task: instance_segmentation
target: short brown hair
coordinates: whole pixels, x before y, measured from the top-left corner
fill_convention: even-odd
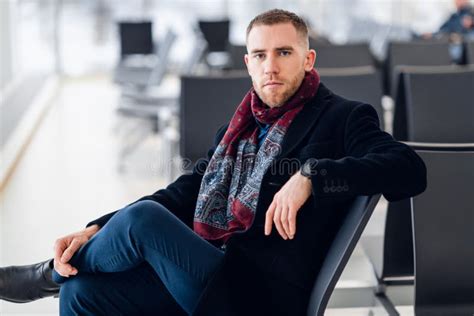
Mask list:
[[[278,9],[273,9],[258,15],[252,19],[247,28],[246,33],[246,38],[248,39],[249,34],[253,27],[259,25],[271,25],[283,23],[291,23],[295,28],[298,33],[308,42],[308,29],[307,25],[303,19],[294,13],[289,11]]]

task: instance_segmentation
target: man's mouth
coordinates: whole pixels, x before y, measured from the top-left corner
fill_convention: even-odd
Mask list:
[[[265,83],[264,86],[265,87],[276,87],[282,85],[283,85],[283,83],[275,81],[269,81]]]

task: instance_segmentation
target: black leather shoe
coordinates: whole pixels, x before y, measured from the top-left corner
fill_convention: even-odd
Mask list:
[[[21,266],[12,266],[0,268],[0,299],[17,303],[25,303],[51,296],[57,296],[59,293],[60,286],[52,280],[53,259],[48,259],[46,261],[31,265]]]

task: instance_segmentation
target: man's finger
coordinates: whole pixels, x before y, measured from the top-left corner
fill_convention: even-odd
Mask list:
[[[66,263],[71,259],[74,254],[79,248],[81,246],[81,242],[79,240],[75,239],[74,239],[69,246],[63,253],[61,257],[61,263]]]
[[[272,229],[273,217],[274,212],[276,207],[276,205],[275,201],[272,201],[272,202],[268,209],[266,213],[265,220],[265,225],[264,229],[265,235],[270,235]]]
[[[69,277],[69,276],[74,270],[72,266],[70,264],[66,263],[65,264],[61,263],[60,262],[55,260],[54,263],[54,268],[58,274],[65,277]]]
[[[291,207],[290,207],[288,215],[289,230],[289,234],[291,239],[293,238],[296,232],[296,220],[297,210]]]
[[[288,215],[289,209],[288,205],[286,203],[282,205],[280,218],[281,220],[281,224],[284,230],[286,235],[289,237],[290,235],[288,219]]]
[[[61,257],[63,255],[64,251],[67,247],[66,242],[65,244],[64,240],[58,240],[55,242],[54,249],[54,262],[56,263],[60,263]]]
[[[72,274],[74,274],[73,275],[77,273],[77,270],[73,268],[70,264],[66,263],[67,264],[61,264],[61,263],[57,265],[56,264],[55,269],[61,276],[68,277]]]
[[[281,207],[282,206],[278,205],[275,210],[273,218],[274,223],[277,230],[282,237],[282,238],[286,240],[287,238],[286,234],[281,224]]]

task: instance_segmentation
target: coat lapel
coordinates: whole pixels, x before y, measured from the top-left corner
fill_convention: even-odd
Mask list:
[[[291,124],[283,140],[282,147],[282,151],[278,158],[281,159],[289,155],[293,149],[297,147],[298,145],[304,138],[319,119],[321,114],[329,103],[329,98],[332,94],[330,90],[325,87],[321,82],[317,94],[312,100],[307,103]]]

